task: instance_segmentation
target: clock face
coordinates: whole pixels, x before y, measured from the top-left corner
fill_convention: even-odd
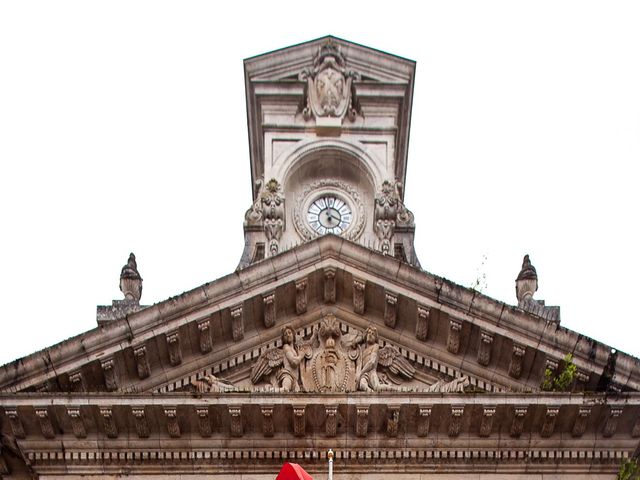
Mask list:
[[[350,227],[352,220],[352,213],[348,204],[335,196],[329,195],[325,195],[312,202],[308,209],[307,216],[307,220],[312,229],[321,235],[330,233],[339,235]]]

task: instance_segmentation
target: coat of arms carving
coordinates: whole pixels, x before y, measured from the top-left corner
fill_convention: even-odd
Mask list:
[[[324,316],[309,339],[303,340],[296,338],[293,329],[289,326],[284,327],[282,333],[282,347],[267,349],[252,367],[251,380],[254,385],[266,381],[274,387],[287,391],[328,392],[375,391],[397,390],[403,381],[413,378],[415,369],[396,347],[389,345],[379,346],[376,327],[370,326],[366,331],[343,334],[338,320],[332,313]]]
[[[353,81],[359,78],[357,73],[347,70],[345,58],[333,42],[329,42],[321,46],[314,61],[313,68],[302,71],[299,76],[300,80],[307,82],[302,112],[306,119],[315,117],[317,125],[324,126],[340,126],[345,115],[353,121],[360,109],[355,93]]]

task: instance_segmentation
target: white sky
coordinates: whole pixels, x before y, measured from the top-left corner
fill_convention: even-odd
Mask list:
[[[121,298],[118,275],[130,251],[135,251],[144,281],[143,303],[152,304],[234,271],[243,249],[242,218],[251,201],[242,58],[330,34],[418,61],[405,201],[415,214],[417,251],[424,269],[470,287],[480,272],[486,274],[488,295],[515,304],[514,281],[526,252],[538,270],[540,288],[536,297],[562,307],[562,325],[639,356],[638,284],[640,234],[638,230],[640,133],[640,3],[636,1],[372,2],[242,2],[84,1],[4,1],[0,8],[0,364],[95,327],[95,306]]]

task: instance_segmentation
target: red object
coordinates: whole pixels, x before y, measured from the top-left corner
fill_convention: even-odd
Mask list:
[[[275,480],[314,480],[300,465],[293,463],[286,462],[283,466]]]

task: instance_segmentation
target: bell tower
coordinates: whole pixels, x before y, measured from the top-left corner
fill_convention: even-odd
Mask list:
[[[244,61],[253,195],[253,203],[244,216],[245,248],[240,264],[240,268],[323,235],[333,234],[419,267],[413,244],[414,228],[413,214],[404,205],[404,190],[415,66],[415,62],[329,36],[248,59]]]

